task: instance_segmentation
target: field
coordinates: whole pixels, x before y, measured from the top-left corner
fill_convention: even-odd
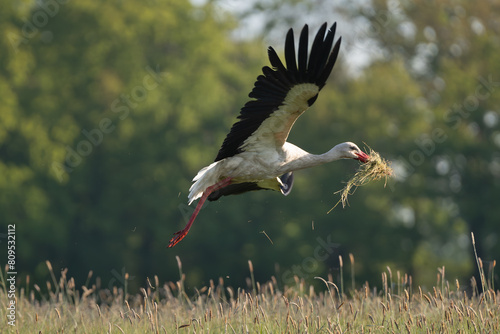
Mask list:
[[[253,281],[253,263],[249,262],[250,276],[247,289],[226,287],[222,278],[196,291],[196,296],[188,296],[185,292],[181,261],[178,259],[181,280],[160,285],[156,276],[135,296],[127,295],[126,288],[102,289],[96,284],[78,289],[71,278],[67,278],[64,270],[57,279],[49,261],[47,265],[53,281],[46,282],[47,294],[35,283],[30,291],[25,288],[19,288],[17,300],[16,326],[10,326],[3,323],[0,327],[1,333],[217,333],[500,333],[500,292],[494,290],[492,280],[488,279],[481,269],[481,281],[478,285],[472,278],[472,291],[468,293],[462,290],[457,281],[451,283],[444,279],[444,267],[438,272],[436,285],[428,291],[412,287],[410,276],[392,272],[389,268],[381,274],[381,288],[370,287],[366,284],[361,288],[344,293],[344,279],[338,284],[333,283],[333,277],[317,278],[325,287],[319,292],[296,277],[294,285],[279,289],[275,278],[263,284]],[[0,291],[0,316],[5,320],[8,302],[5,275],[1,275],[2,287]],[[478,258],[478,265],[482,270],[482,264]]]

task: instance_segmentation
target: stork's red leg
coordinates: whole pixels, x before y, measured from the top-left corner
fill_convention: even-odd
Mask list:
[[[218,182],[211,186],[207,187],[197,205],[189,221],[183,230],[174,233],[174,237],[170,241],[167,247],[170,248],[174,246],[184,238],[187,234],[193,223],[195,219],[209,195],[213,192],[227,186],[231,183],[231,176]]]

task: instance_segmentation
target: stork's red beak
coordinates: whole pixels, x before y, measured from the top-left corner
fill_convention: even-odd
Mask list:
[[[370,158],[370,156],[365,153],[361,151],[359,153],[355,153],[358,157],[357,161],[358,160],[359,160],[364,163],[368,162],[368,161]]]

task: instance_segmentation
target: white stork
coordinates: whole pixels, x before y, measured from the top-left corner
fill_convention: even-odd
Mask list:
[[[262,68],[263,74],[259,76],[249,97],[254,99],[245,104],[238,117],[240,120],[234,124],[224,141],[213,163],[199,171],[195,177],[188,196],[190,205],[196,199],[201,198],[185,228],[175,233],[168,246],[173,247],[186,236],[205,200],[214,201],[225,195],[238,194],[253,190],[268,189],[280,191],[284,195],[288,195],[292,189],[294,171],[319,165],[340,159],[349,158],[366,162],[370,157],[351,142],[345,142],[337,145],[327,152],[319,155],[312,154],[286,141],[289,133],[296,119],[315,102],[319,92],[324,85],[331,72],[337,58],[340,46],[341,38],[333,45],[336,23],[328,31],[326,22],[320,28],[313,42],[308,57],[308,25],[304,26],[300,35],[297,58],[295,51],[293,29],[288,30],[284,49],[286,64],[286,68],[272,47],[268,47],[268,55],[272,68],[266,66]]]

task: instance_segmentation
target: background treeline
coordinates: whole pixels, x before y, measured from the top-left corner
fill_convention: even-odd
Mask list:
[[[189,288],[198,287],[222,276],[228,285],[243,286],[248,275],[247,260],[252,259],[257,280],[264,281],[275,275],[280,285],[292,283],[294,275],[312,282],[314,276],[338,275],[340,254],[347,269],[350,252],[355,257],[356,281],[380,284],[380,273],[388,267],[412,274],[415,284],[434,284],[439,267],[446,266],[446,278],[459,278],[465,287],[475,268],[469,232],[473,231],[486,269],[500,253],[499,235],[500,199],[500,44],[499,5],[493,1],[375,1],[370,5],[358,5],[345,1],[333,8],[328,1],[257,1],[237,11],[240,2],[210,1],[194,5],[185,0],[153,1],[0,1],[0,232],[5,236],[8,224],[16,224],[18,277],[30,274],[32,283],[47,277],[46,259],[57,269],[65,268],[83,285],[90,269],[105,285],[121,285],[125,271],[130,274],[129,287],[143,286],[146,278],[157,274],[161,280],[177,280],[179,273],[175,256],[180,255]],[[187,238],[173,249],[165,249],[172,233],[182,228],[193,209],[185,204],[190,181],[199,169],[212,161],[263,65],[267,65],[265,36],[272,36],[275,49],[282,50],[284,37],[290,25],[297,31],[307,22],[313,32],[325,20],[339,22],[338,31],[343,37],[342,53],[332,75],[314,106],[296,124],[289,140],[312,153],[322,153],[341,141],[363,142],[393,161],[397,176],[384,187],[380,181],[358,189],[345,209],[338,207],[327,214],[340,196],[335,193],[358,167],[355,161],[342,161],[297,173],[293,192],[286,198],[275,192],[258,192],[224,198],[205,207]],[[6,254],[6,242],[0,243],[1,254]]]

